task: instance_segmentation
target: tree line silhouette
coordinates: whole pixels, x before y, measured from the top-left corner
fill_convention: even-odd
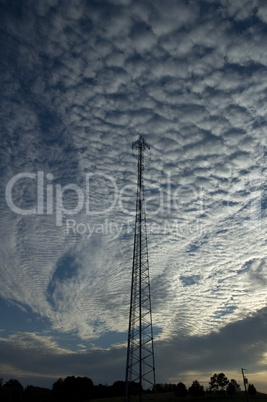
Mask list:
[[[0,402],[87,402],[93,399],[113,397],[121,397],[124,395],[125,381],[115,381],[112,386],[102,384],[94,385],[92,380],[87,377],[81,377],[69,376],[64,379],[60,378],[54,382],[51,389],[43,388],[29,385],[24,388],[17,379],[11,379],[5,382],[0,378]],[[196,379],[188,389],[185,384],[181,382],[177,384],[156,384],[155,389],[156,393],[174,393],[177,398],[181,399],[188,397],[197,398],[207,396],[221,396],[226,394],[231,396],[240,391],[240,386],[234,379],[228,380],[224,373],[215,373],[210,379],[209,386],[206,390]],[[253,384],[248,384],[248,394],[255,395],[257,391]],[[138,383],[136,389],[139,389]]]

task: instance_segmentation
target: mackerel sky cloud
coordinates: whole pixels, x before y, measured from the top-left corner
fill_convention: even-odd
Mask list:
[[[131,145],[141,134],[150,145],[144,172],[157,382],[184,382],[189,386],[196,378],[206,386],[213,372],[222,372],[241,383],[241,367],[247,368],[248,380],[260,390],[267,393],[266,294],[267,275],[266,256],[266,172],[267,8],[262,1],[191,0],[177,1],[143,0],[63,1],[55,0],[22,2],[2,0],[0,4],[1,39],[1,171],[0,232],[1,237],[0,294],[1,311],[0,356],[0,377],[17,378],[24,384],[51,386],[58,378],[73,375],[89,376],[96,383],[111,383],[124,378],[133,244],[137,162],[132,156]]]

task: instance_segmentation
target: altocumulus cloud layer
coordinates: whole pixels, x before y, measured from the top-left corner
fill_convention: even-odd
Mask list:
[[[131,143],[142,134],[151,147],[145,170],[146,203],[157,371],[158,381],[190,382],[202,375],[205,382],[214,371],[224,370],[236,377],[242,366],[248,366],[254,382],[263,389],[261,373],[266,373],[266,185],[266,140],[267,8],[261,1],[129,1],[51,1],[1,2],[1,176],[1,297],[4,302],[1,341],[1,371],[5,376],[38,377],[39,382],[70,374],[91,376],[95,382],[114,381],[124,377],[125,345],[128,317],[135,201],[136,161],[131,155]],[[11,326],[12,313],[19,324]],[[17,208],[34,213],[22,215]]]

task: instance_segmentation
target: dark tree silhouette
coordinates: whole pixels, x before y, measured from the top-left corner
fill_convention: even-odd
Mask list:
[[[163,384],[158,383],[154,385],[153,391],[157,392],[155,393],[158,394],[164,392],[163,389]]]
[[[64,382],[62,378],[59,378],[52,386],[52,400],[55,401],[60,402],[64,402],[64,396],[65,398],[64,389]]]
[[[236,391],[235,386],[230,382],[227,386],[226,391],[228,395],[235,395]]]
[[[5,383],[0,377],[0,402],[87,402],[94,399],[113,397],[122,397],[124,394],[125,381],[116,381],[110,386],[101,384],[94,386],[93,381],[87,377],[77,377],[71,376],[64,379],[60,378],[53,384],[52,389],[37,387],[29,385],[23,390],[23,388],[19,381],[15,379],[11,379]],[[200,398],[205,396],[204,388],[196,379],[187,390],[185,385],[181,382],[177,384],[155,384],[155,389],[157,393],[175,393],[176,398],[186,398],[188,394],[192,398]],[[230,397],[240,390],[240,385],[233,379],[229,382],[226,376],[222,373],[218,374],[214,374],[211,378],[210,389],[206,394],[210,401],[216,399],[213,397],[224,396],[225,394],[224,387]],[[131,382],[132,394],[139,394],[140,383]],[[253,384],[248,384],[248,393],[252,396],[256,395],[257,391]],[[213,390],[217,390],[216,395],[213,394]]]
[[[226,377],[224,373],[215,374],[210,378],[210,383],[209,381],[210,386],[210,390],[223,391],[229,382],[228,378]]]
[[[24,389],[23,398],[23,402],[37,402],[35,401],[42,402],[50,402],[51,400],[51,390],[46,388],[37,387],[35,386],[29,385]]]
[[[2,391],[2,400],[5,401],[5,400],[13,402],[14,401],[18,402],[22,401],[23,395],[23,387],[19,381],[15,379],[10,379],[3,385],[1,389]]]
[[[98,384],[100,385],[95,385],[93,391],[93,398],[106,398],[110,396],[110,387],[108,385]]]
[[[124,396],[125,388],[125,381],[115,381],[112,386],[111,388],[112,394],[112,396],[118,397],[120,396]]]
[[[235,379],[231,379],[226,388],[226,391],[228,395],[233,395],[241,390],[239,383],[238,385]]]
[[[248,394],[252,396],[255,396],[257,392],[255,386],[253,384],[249,384],[248,387]]]
[[[164,392],[175,392],[176,386],[176,384],[169,383],[171,384],[166,383],[164,384],[163,385]]]
[[[200,397],[204,396],[204,387],[201,385],[199,383],[196,379],[188,389],[188,393],[193,397]]]
[[[52,395],[53,401],[60,402],[80,402],[87,401],[92,398],[94,385],[91,379],[86,377],[78,377],[70,376],[62,380],[61,378],[54,383],[52,387]]]
[[[174,384],[161,383],[157,383],[153,389],[153,391],[156,390],[156,393],[162,393],[171,392],[175,392],[176,388],[176,385]]]
[[[183,398],[187,396],[187,389],[184,383],[180,382],[179,382],[176,387],[175,392],[176,397]]]
[[[2,379],[4,378],[0,378],[0,401],[4,400],[3,399],[3,393],[2,389],[4,380]]]

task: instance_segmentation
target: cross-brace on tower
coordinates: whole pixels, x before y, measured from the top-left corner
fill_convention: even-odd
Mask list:
[[[149,273],[148,255],[146,221],[144,205],[144,189],[143,184],[144,154],[145,150],[150,148],[141,135],[140,138],[132,144],[132,150],[138,160],[138,174],[137,189],[136,212],[132,273],[131,292],[129,322],[126,371],[125,392],[125,402],[128,402],[131,396],[139,396],[139,402],[148,396],[155,399],[155,372],[154,353],[152,323],[152,316]]]

